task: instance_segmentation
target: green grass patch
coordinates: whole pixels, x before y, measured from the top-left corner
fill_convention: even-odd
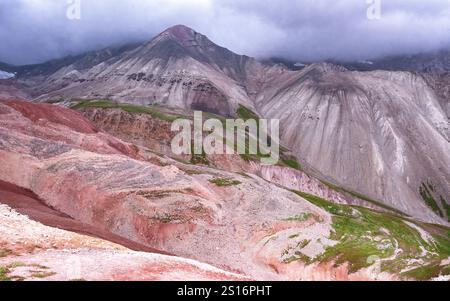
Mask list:
[[[407,216],[406,214],[401,211],[397,209],[387,205],[379,201],[377,201],[363,194],[344,188],[333,184],[323,180],[321,180],[321,183],[334,190],[351,196],[358,199],[362,200],[375,205],[378,207],[392,212],[403,216]]]
[[[195,154],[194,148],[194,144],[192,141],[191,146],[191,154],[192,154],[191,158],[190,163],[194,165],[204,165],[209,166],[210,164],[209,160],[208,160],[205,152],[203,148],[202,149],[202,154]]]
[[[313,216],[312,215],[311,213],[302,213],[302,214],[291,217],[284,219],[283,220],[283,221],[296,222],[302,222],[306,221]]]
[[[165,121],[172,122],[178,119],[180,116],[171,115],[161,112],[157,108],[153,106],[141,106],[123,103],[115,103],[108,100],[100,100],[96,101],[89,101],[81,102],[71,107],[71,109],[77,110],[85,108],[91,108],[114,109],[120,109],[129,113],[148,114],[154,118],[159,119]]]
[[[0,267],[0,282],[5,281],[9,281],[13,280],[7,275],[11,272],[9,269],[10,268],[4,267]]]
[[[192,170],[187,169],[182,171],[186,172],[185,173],[192,176],[193,175],[201,175],[206,173],[202,171]]]
[[[32,267],[42,270],[47,270],[51,268],[48,267],[43,265],[37,264],[32,264],[28,266]]]
[[[256,113],[242,105],[239,105],[239,107],[236,112],[237,116],[245,121],[252,119],[252,120],[259,121],[260,118]]]
[[[422,184],[419,189],[419,192],[422,198],[427,205],[428,206],[437,214],[442,217],[444,217],[444,215],[441,209],[434,198],[431,192],[432,191],[434,190],[433,186],[431,186],[431,184],[422,183]]]
[[[282,158],[282,163],[287,166],[294,169],[299,170],[301,170],[301,165],[300,165],[295,157],[291,156],[291,157],[283,159]]]
[[[7,267],[13,269],[15,268],[27,266],[25,263],[21,262],[14,262],[12,263]]]
[[[413,278],[416,280],[423,281],[431,279],[437,277],[441,274],[442,266],[441,268],[439,264],[433,264],[421,267],[402,273],[402,276],[407,276],[405,277]]]
[[[408,266],[408,260],[413,258],[424,259],[422,255],[422,248],[433,254],[426,260],[438,261],[450,257],[450,238],[440,235],[432,235],[435,243],[427,244],[416,229],[406,224],[404,219],[394,214],[379,212],[358,206],[340,205],[310,194],[294,191],[295,193],[321,208],[332,214],[334,232],[330,238],[338,242],[335,246],[328,247],[325,252],[312,261],[319,262],[328,262],[333,261],[338,265],[348,263],[351,274],[374,263],[369,260],[373,255],[381,259],[387,259],[393,255],[397,246],[402,252],[394,258],[383,262],[382,268],[388,272],[398,273]]]
[[[30,271],[32,279],[33,278],[38,278],[42,279],[50,277],[56,275],[56,273],[52,272],[33,271]]]
[[[443,208],[444,208],[448,221],[450,222],[450,206],[442,196],[440,196],[440,200]]]
[[[328,212],[332,214],[340,216],[351,217],[354,213],[353,209],[349,206],[345,206],[333,203],[317,196],[310,194],[302,192],[296,191],[292,191],[295,193],[310,202],[317,206],[322,208]]]
[[[209,182],[216,185],[220,187],[223,187],[236,186],[241,184],[241,182],[236,180],[223,178],[214,178],[216,179],[209,180]]]

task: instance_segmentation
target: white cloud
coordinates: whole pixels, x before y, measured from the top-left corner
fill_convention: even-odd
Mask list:
[[[366,11],[368,7],[366,0],[342,0],[338,1],[322,0],[188,0],[82,0],[82,12],[80,21],[68,20],[66,16],[67,0],[1,0],[0,5],[0,60],[15,63],[29,63],[126,42],[147,40],[171,25],[185,24],[207,35],[214,41],[236,52],[260,57],[282,56],[301,61],[332,58],[362,60],[390,54],[412,53],[437,49],[450,46],[450,0],[381,0],[382,15],[380,20],[372,21],[367,19]]]

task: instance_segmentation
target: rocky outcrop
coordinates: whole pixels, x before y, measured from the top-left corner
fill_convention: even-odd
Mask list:
[[[391,72],[377,71],[365,73],[348,71],[329,64],[310,65],[298,73],[285,76],[282,85],[268,86],[264,93],[258,97],[257,106],[263,116],[280,119],[282,131],[282,140],[298,157],[302,158],[323,174],[329,176],[350,189],[360,192],[420,219],[427,221],[445,223],[448,217],[443,212],[450,197],[450,172],[447,168],[450,164],[449,123],[437,97],[420,76],[405,72]],[[429,183],[436,190],[434,198],[445,200],[434,211],[421,196],[420,187],[425,183]]]

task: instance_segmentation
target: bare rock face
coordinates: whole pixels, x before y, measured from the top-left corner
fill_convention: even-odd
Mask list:
[[[311,66],[297,73],[286,75],[281,85],[270,87],[257,99],[257,106],[263,116],[281,119],[282,139],[298,156],[303,158],[322,173],[330,176],[346,187],[383,201],[387,204],[426,221],[441,222],[448,217],[444,212],[450,196],[450,172],[447,167],[450,163],[449,123],[445,113],[432,89],[427,86],[422,77],[406,72],[389,72],[377,71],[365,73],[348,71],[324,64]],[[429,185],[438,208],[433,211],[423,198],[424,185]]]
[[[434,91],[438,97],[439,100],[443,109],[446,113],[449,120],[450,118],[450,74],[447,70],[446,72],[431,72],[423,73],[422,75],[428,84]]]

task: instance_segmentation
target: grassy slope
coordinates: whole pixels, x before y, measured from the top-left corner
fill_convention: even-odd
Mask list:
[[[278,165],[292,168],[297,170],[301,170],[301,166],[295,157],[290,155],[286,155],[284,149],[280,146],[280,161]],[[253,119],[258,122],[260,118],[257,114],[244,106],[240,105],[236,112],[237,117],[242,119],[246,121],[250,119]],[[266,157],[270,157],[260,153],[259,149],[257,155],[244,154],[240,156],[247,161],[260,161],[260,159]],[[246,147],[247,153],[249,148],[247,144]],[[248,145],[248,140],[247,143]]]
[[[332,214],[334,232],[331,238],[338,241],[337,245],[329,248],[320,256],[312,260],[322,262],[328,262],[334,260],[338,265],[348,262],[351,273],[374,264],[370,259],[377,258],[383,260],[381,266],[382,270],[422,280],[428,279],[441,275],[447,275],[450,270],[448,266],[439,266],[441,261],[450,257],[450,230],[441,226],[428,225],[427,229],[432,229],[433,242],[426,242],[417,230],[405,223],[405,219],[393,214],[379,212],[356,206],[339,205],[309,194],[299,192],[295,193]],[[412,263],[412,259],[423,259],[424,263],[415,267]],[[427,250],[427,256],[422,256],[423,250]]]
[[[108,100],[99,100],[97,101],[91,101],[81,102],[70,108],[77,110],[85,108],[97,108],[112,109],[114,108],[121,109],[127,112],[132,113],[148,114],[155,118],[171,122],[181,117],[180,116],[172,115],[160,112],[156,107],[144,106],[140,106],[129,104],[115,103]]]

